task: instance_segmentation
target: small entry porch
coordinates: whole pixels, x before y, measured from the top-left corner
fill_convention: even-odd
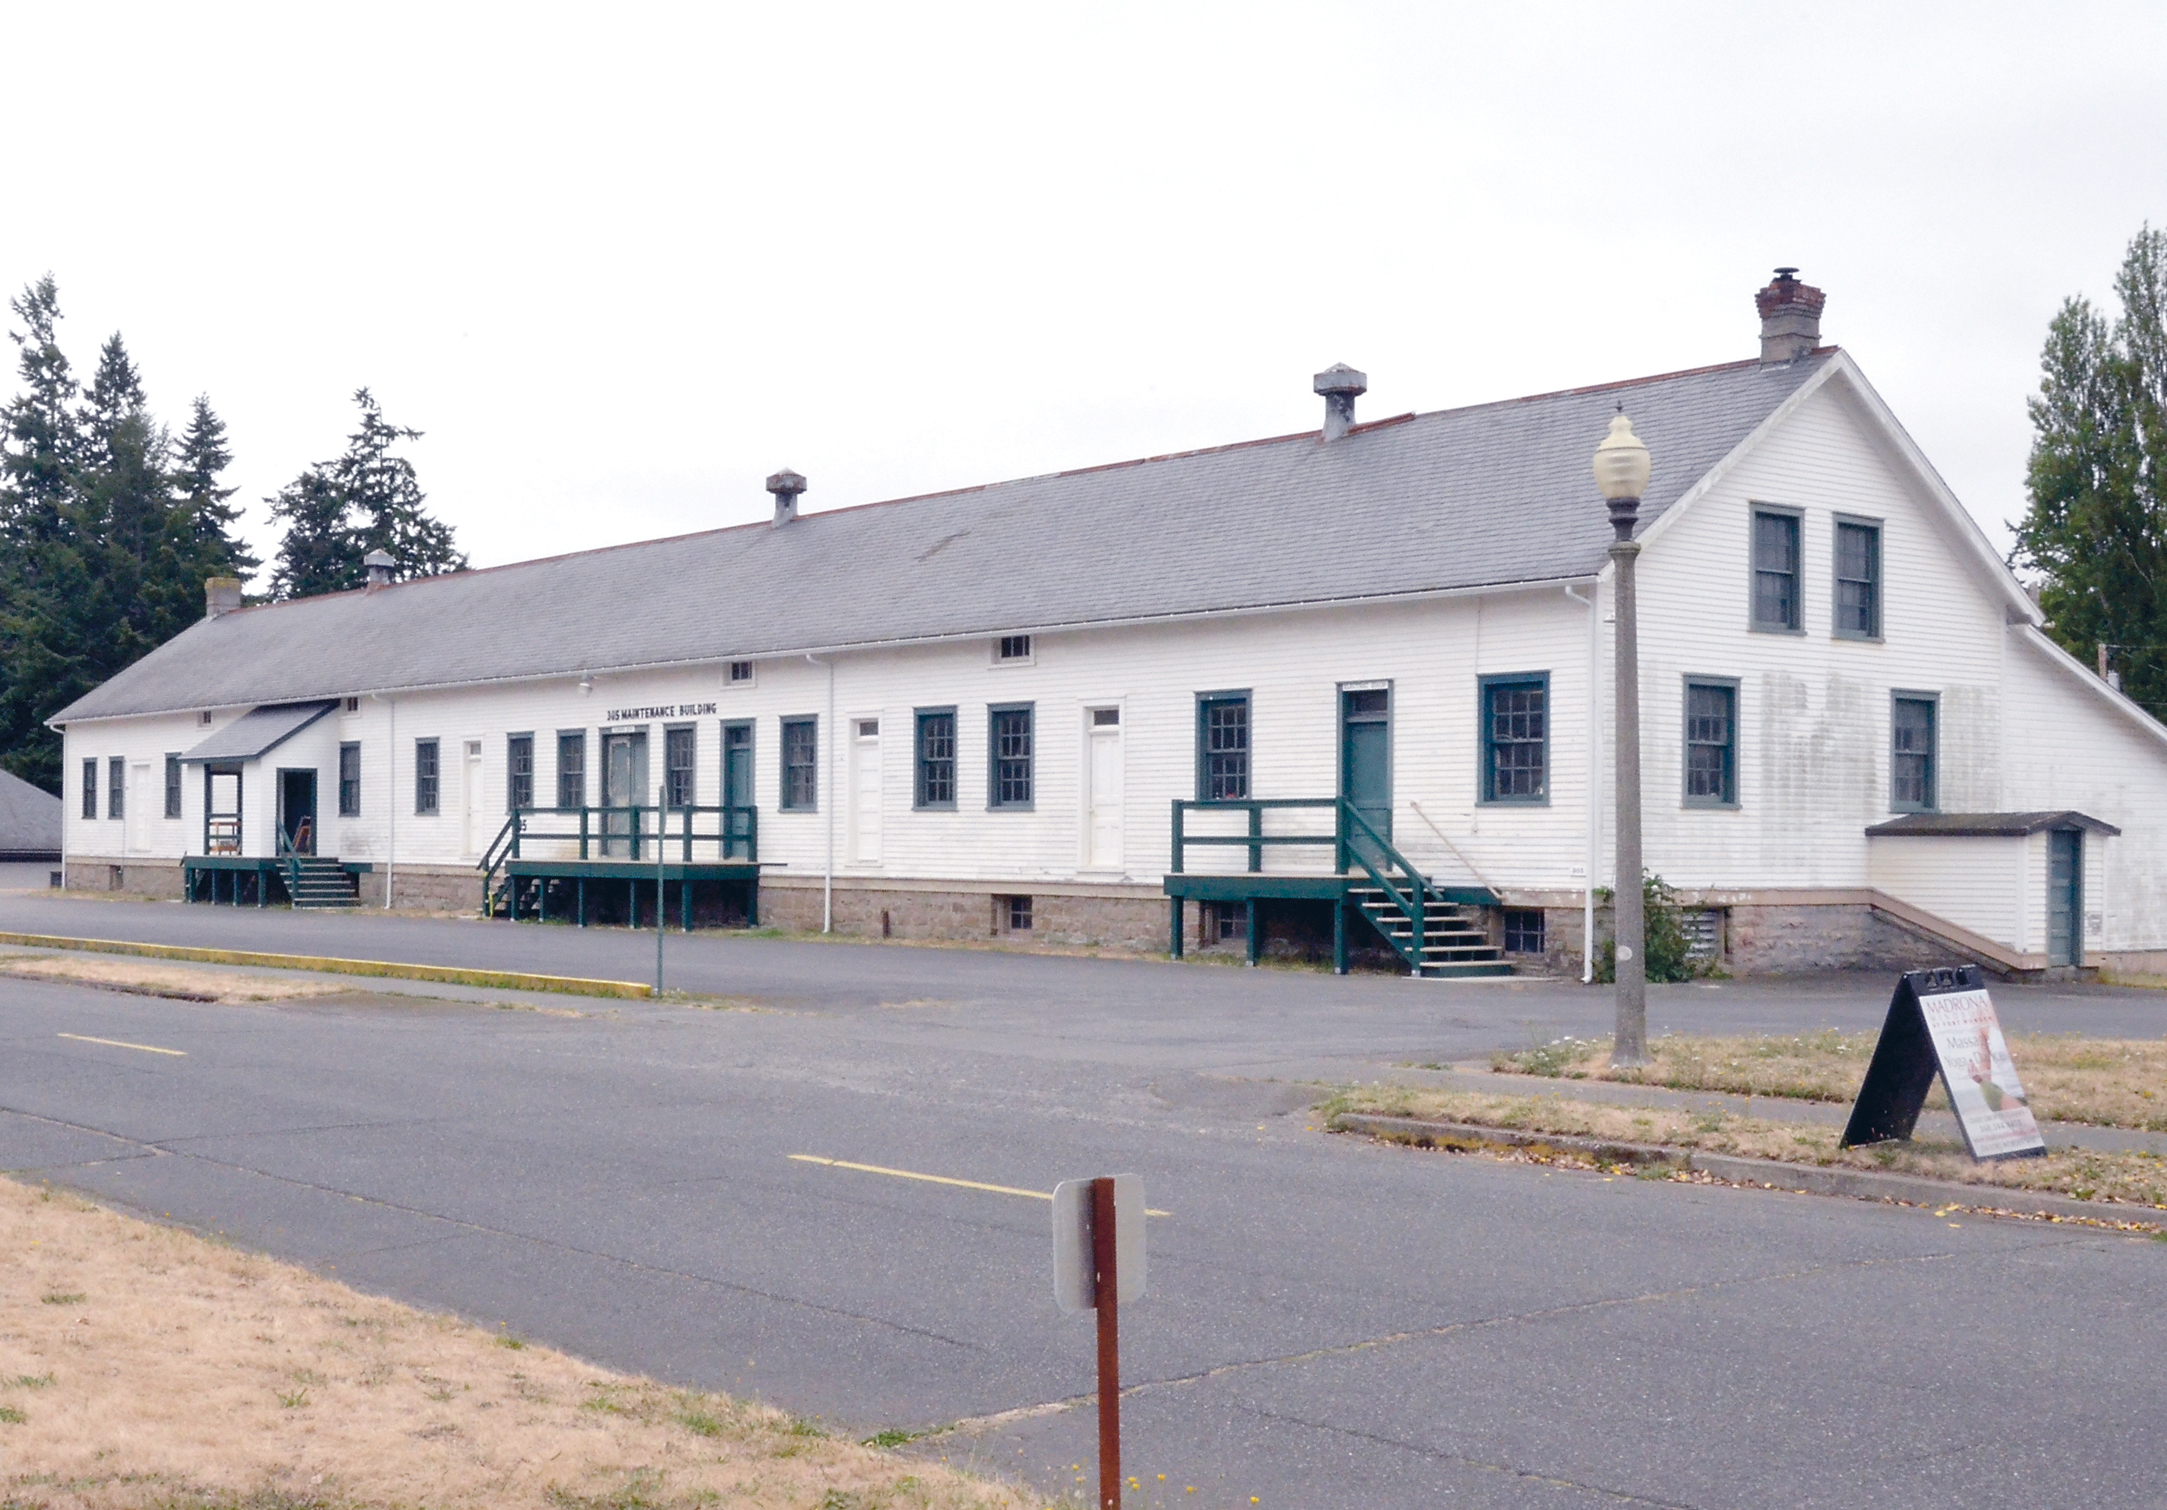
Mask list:
[[[1395,849],[1369,814],[1345,798],[1174,800],[1170,870],[1162,885],[1170,901],[1170,954],[1184,956],[1183,911],[1187,900],[1246,909],[1248,963],[1257,965],[1262,953],[1261,902],[1305,899],[1331,905],[1334,973],[1348,969],[1350,917],[1382,938],[1414,975],[1432,978],[1504,976],[1514,973],[1482,922],[1467,911],[1498,906],[1498,896],[1487,887],[1440,884],[1428,878]],[[1332,849],[1332,870],[1322,874],[1265,874],[1264,856],[1272,848],[1315,849]],[[1243,872],[1195,873],[1187,869],[1188,849],[1198,846],[1246,850],[1246,868]],[[1266,833],[1266,814],[1307,812],[1332,818],[1332,832]],[[1212,814],[1239,814],[1242,832],[1191,832],[1191,817]]]
[[[636,927],[651,926],[674,910],[682,931],[691,932],[701,914],[758,926],[757,809],[740,805],[667,807],[650,804],[559,809],[524,808],[513,811],[482,858],[484,917],[534,921],[605,922]]]

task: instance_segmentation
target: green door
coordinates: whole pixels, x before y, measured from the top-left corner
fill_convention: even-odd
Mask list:
[[[724,858],[750,858],[750,814],[734,810],[753,808],[752,726],[749,722],[723,725],[723,831],[726,837]]]
[[[2053,830],[2048,833],[2048,877],[2047,962],[2049,966],[2075,966],[2081,964],[2082,893],[2081,830]]]
[[[1342,691],[1341,794],[1378,837],[1388,842],[1392,835],[1389,694],[1387,690]],[[1384,862],[1376,843],[1353,825],[1349,842],[1381,867]]]

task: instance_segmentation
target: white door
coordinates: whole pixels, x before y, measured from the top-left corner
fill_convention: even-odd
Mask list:
[[[153,794],[150,764],[144,763],[131,766],[125,807],[127,834],[126,848],[128,853],[144,854],[150,851],[149,832]],[[163,791],[156,794],[160,806],[158,811],[163,812]]]
[[[1090,711],[1088,764],[1087,867],[1096,870],[1119,870],[1123,864],[1124,812],[1124,771],[1119,708],[1103,708]]]
[[[486,819],[482,811],[483,777],[482,747],[480,741],[468,741],[465,745],[464,777],[462,795],[464,822],[463,832],[464,854],[477,857],[490,836],[481,833]]]
[[[853,783],[851,852],[854,862],[877,865],[881,858],[882,789],[879,726],[878,719],[858,719],[853,723]]]

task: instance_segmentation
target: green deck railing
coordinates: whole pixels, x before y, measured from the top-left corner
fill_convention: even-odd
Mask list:
[[[509,815],[476,867],[483,871],[483,914],[494,917],[499,900],[498,875],[510,861],[522,858],[527,843],[578,844],[578,860],[603,859],[632,862],[668,860],[675,848],[682,863],[691,864],[710,848],[717,863],[738,860],[757,864],[757,807],[635,804],[576,808],[515,808]]]

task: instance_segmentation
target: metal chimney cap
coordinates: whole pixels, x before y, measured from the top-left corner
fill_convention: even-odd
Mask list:
[[[390,570],[396,567],[396,559],[384,550],[380,548],[369,551],[363,558],[363,564],[366,568]]]
[[[1367,375],[1342,362],[1314,375],[1313,390],[1320,395],[1344,394],[1356,396],[1367,392]]]
[[[807,478],[793,470],[786,468],[766,477],[765,490],[780,496],[793,497],[807,490]]]

